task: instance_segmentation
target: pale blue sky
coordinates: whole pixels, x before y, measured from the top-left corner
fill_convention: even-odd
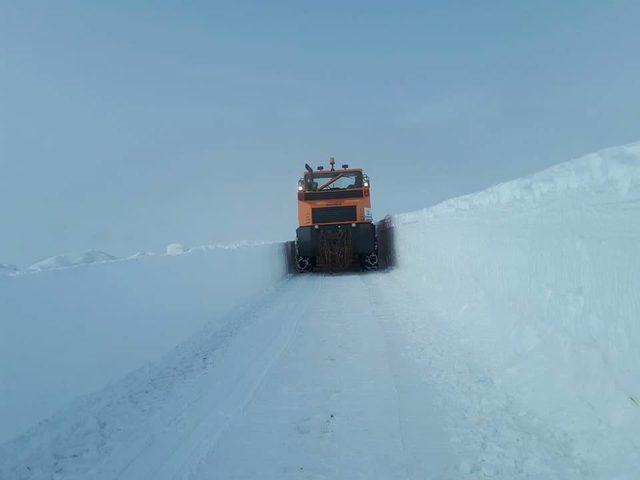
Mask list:
[[[175,240],[191,246],[215,241],[284,239],[294,236],[297,179],[305,162],[316,164],[333,154],[340,161],[364,167],[372,178],[375,216],[414,209],[545,168],[550,165],[607,146],[640,140],[640,3],[631,1],[437,2],[13,2],[0,1],[0,260],[27,265],[52,254],[96,248],[118,255],[161,248]]]

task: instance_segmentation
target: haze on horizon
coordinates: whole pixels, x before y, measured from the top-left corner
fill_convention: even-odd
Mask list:
[[[120,256],[143,250],[160,251],[171,241],[190,245],[241,240],[279,240],[293,238],[296,222],[295,185],[305,163],[321,164],[332,154],[339,162],[363,167],[372,179],[374,216],[417,209],[539,170],[595,150],[640,140],[639,4],[635,2],[353,2],[326,2],[303,5],[298,2],[159,2],[144,4],[117,2],[1,2],[0,13],[0,262],[27,265],[50,255],[96,248]]]

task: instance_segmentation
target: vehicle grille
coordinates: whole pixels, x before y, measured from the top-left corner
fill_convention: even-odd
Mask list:
[[[312,223],[331,223],[340,222],[357,221],[357,215],[356,206],[348,206],[346,207],[336,207],[318,208],[312,209]]]

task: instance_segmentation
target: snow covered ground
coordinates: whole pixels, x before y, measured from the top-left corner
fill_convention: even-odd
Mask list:
[[[640,143],[604,151],[422,211],[391,217],[397,264],[393,271],[370,274],[284,276],[280,245],[190,250],[172,246],[168,254],[47,271],[0,276],[2,395],[1,414],[0,479],[68,479],[341,478],[636,479],[640,466],[640,324]],[[38,416],[23,416],[35,403]],[[25,430],[26,426],[45,416],[49,419]]]
[[[167,352],[209,324],[218,325],[222,316],[233,307],[275,287],[284,274],[281,245],[275,244],[249,248],[196,248],[179,255],[136,255],[128,259],[117,259],[105,254],[65,255],[46,260],[16,275],[0,277],[0,442],[5,441],[53,413],[77,397],[94,391]]]
[[[29,267],[29,270],[33,270],[38,271],[56,269],[81,265],[114,261],[117,258],[102,251],[90,250],[79,254],[68,254],[51,257],[35,263]]]
[[[18,267],[12,264],[1,264],[0,262],[0,275],[9,275],[14,274],[18,272]]]

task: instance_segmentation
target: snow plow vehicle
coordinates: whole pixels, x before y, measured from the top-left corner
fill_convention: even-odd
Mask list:
[[[325,170],[322,165],[315,170],[305,163],[306,171],[298,183],[298,214],[299,226],[296,231],[295,252],[295,269],[301,273],[317,270],[334,271],[358,267],[366,270],[374,270],[378,268],[378,251],[375,225],[372,219],[370,193],[370,179],[361,169],[351,168],[345,163],[340,170],[335,168],[335,159],[330,157],[330,170]]]

